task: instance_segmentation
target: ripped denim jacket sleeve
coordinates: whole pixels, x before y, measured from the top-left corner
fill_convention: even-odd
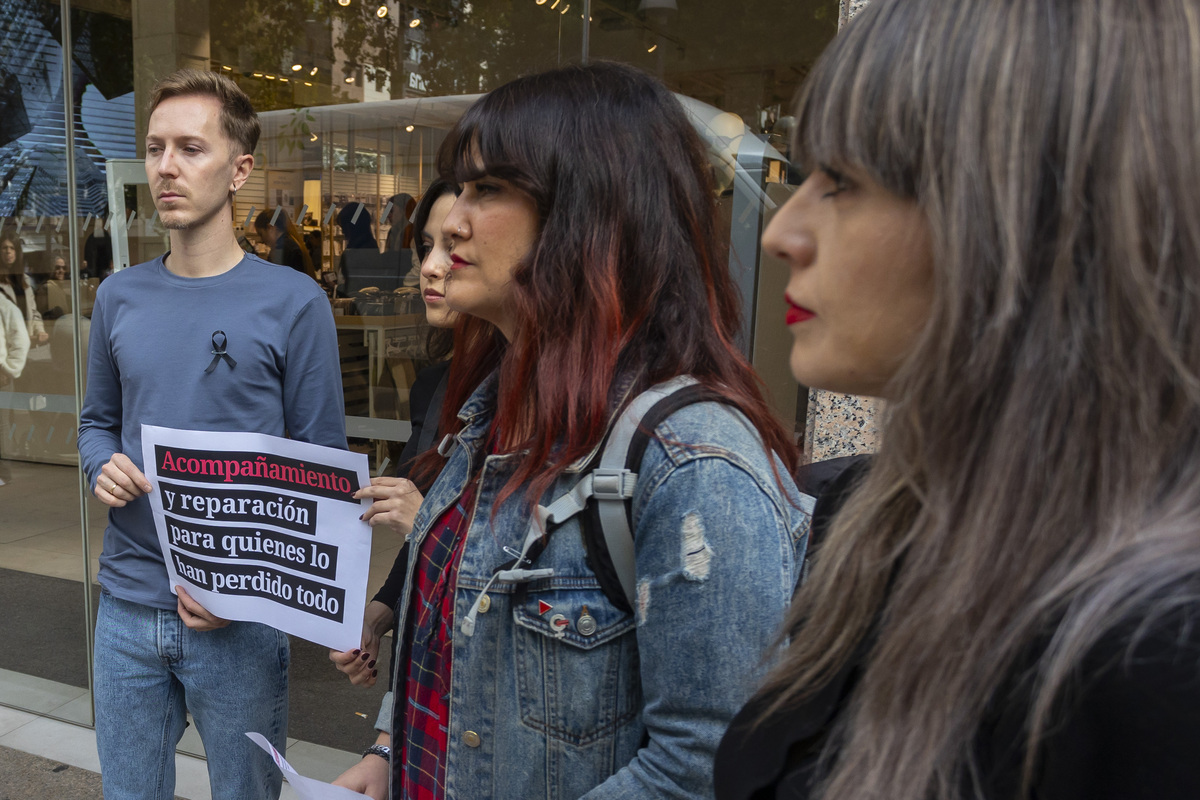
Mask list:
[[[635,616],[645,744],[628,764],[585,796],[590,799],[625,797],[706,797],[711,795],[711,761],[722,734],[764,673],[769,648],[782,623],[792,592],[808,526],[803,503],[782,494],[756,440],[747,441],[745,451],[708,444],[689,446],[703,427],[694,424],[704,417],[700,414],[669,420],[643,464],[635,506],[637,585]],[[711,414],[730,413],[721,407],[707,406]]]

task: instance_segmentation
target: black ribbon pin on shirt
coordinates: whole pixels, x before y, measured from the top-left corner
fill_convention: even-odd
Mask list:
[[[205,370],[205,374],[210,374],[215,370],[218,364],[222,359],[226,360],[231,368],[236,367],[236,362],[227,352],[227,339],[226,334],[222,331],[218,330],[213,333],[211,338],[213,349],[212,351],[213,359]]]

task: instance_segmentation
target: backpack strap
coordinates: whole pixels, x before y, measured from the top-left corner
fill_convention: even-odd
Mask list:
[[[579,480],[572,488],[546,506],[537,505],[520,557],[501,566],[493,579],[518,582],[518,594],[527,587],[527,582],[552,571],[531,569],[545,545],[544,536],[554,527],[586,510],[581,522],[587,559],[605,596],[618,608],[627,613],[634,612],[636,593],[636,565],[632,517],[632,502],[641,462],[655,427],[681,407],[704,401],[728,402],[723,397],[700,384],[692,376],[680,376],[647,389],[632,399],[616,417],[596,455],[583,471]],[[474,627],[475,606],[462,626],[467,635]]]
[[[622,598],[629,607],[623,609],[632,613],[636,596],[636,569],[632,514],[632,498],[642,460],[654,430],[673,413],[687,405],[713,400],[723,402],[724,398],[699,383],[692,376],[679,376],[648,389],[633,399],[619,416],[609,434],[600,454],[598,466],[592,471],[593,485],[589,506],[591,526],[585,526],[593,570],[607,596],[620,608]],[[615,591],[614,582],[619,586],[619,594]],[[602,538],[595,536],[598,529]]]

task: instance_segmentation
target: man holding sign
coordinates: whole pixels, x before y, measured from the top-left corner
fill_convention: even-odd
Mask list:
[[[98,290],[92,319],[87,393],[81,415],[79,446],[84,471],[96,497],[110,508],[98,578],[102,587],[94,654],[97,740],[107,800],[173,797],[175,749],[190,710],[205,746],[214,798],[276,798],[281,781],[268,756],[246,739],[245,731],[260,731],[282,752],[286,736],[288,644],[284,634],[264,624],[227,621],[209,612],[183,590],[173,594],[146,494],[153,490],[143,472],[142,423],[187,430],[262,433],[346,449],[336,331],[327,298],[311,278],[243,253],[235,239],[231,201],[252,170],[260,125],[248,98],[232,81],[213,73],[184,69],[159,82],[152,94],[146,142],[146,171],[157,211],[170,236],[170,251],[158,259],[115,273]]]

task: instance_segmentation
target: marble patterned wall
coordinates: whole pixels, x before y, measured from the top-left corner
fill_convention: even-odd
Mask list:
[[[869,0],[849,0],[848,18],[852,18],[860,10],[868,4]],[[846,0],[841,0],[841,5],[846,7]]]
[[[852,454],[872,452],[877,449],[879,440],[878,419],[882,411],[882,402],[876,399],[816,390],[810,390],[805,437],[805,458],[816,461]],[[866,5],[869,0],[840,0],[839,24],[844,24]]]

